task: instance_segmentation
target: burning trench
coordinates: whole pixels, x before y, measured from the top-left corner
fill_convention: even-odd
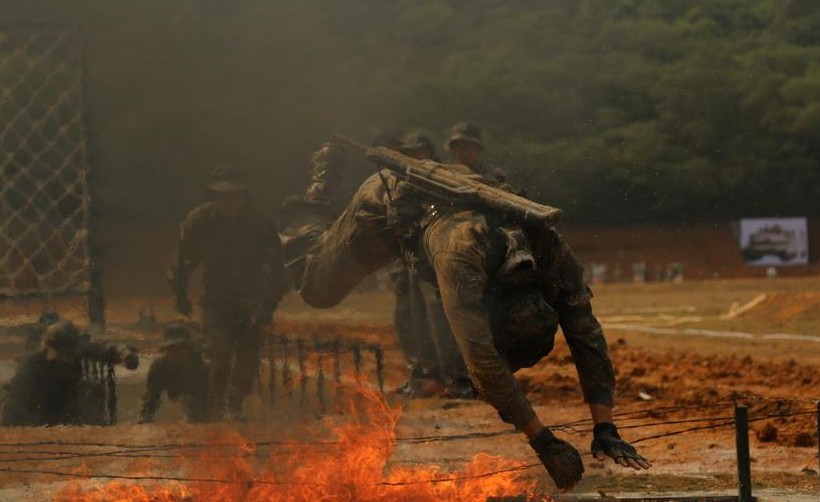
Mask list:
[[[535,481],[525,477],[526,464],[478,453],[461,472],[445,472],[438,466],[406,467],[389,465],[397,440],[395,429],[401,413],[400,408],[390,406],[379,391],[362,387],[344,390],[346,413],[325,418],[291,434],[298,434],[299,439],[252,441],[236,432],[222,428],[200,444],[193,443],[122,448],[110,454],[115,456],[137,451],[139,459],[130,464],[124,473],[103,472],[104,466],[86,466],[73,472],[62,474],[75,477],[53,497],[59,501],[227,501],[263,501],[276,500],[299,501],[334,500],[366,501],[513,500],[550,500],[537,494]]]

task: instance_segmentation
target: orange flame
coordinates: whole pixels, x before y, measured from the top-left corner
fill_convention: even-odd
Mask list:
[[[443,472],[439,466],[412,467],[395,467],[386,472],[386,467],[395,447],[395,428],[401,413],[400,409],[391,407],[378,392],[361,389],[349,400],[350,413],[356,420],[340,425],[337,418],[328,422],[337,440],[323,442],[305,441],[289,444],[293,451],[285,461],[273,454],[259,466],[253,464],[254,445],[238,434],[228,440],[236,447],[232,453],[220,448],[207,449],[198,455],[184,455],[179,457],[180,471],[199,481],[154,480],[151,485],[119,482],[111,482],[96,487],[86,482],[71,482],[54,497],[59,501],[85,502],[120,501],[170,502],[193,501],[238,501],[249,502],[277,500],[288,501],[398,501],[485,500],[490,497],[524,497],[528,500],[552,500],[545,497],[536,497],[535,481],[520,479],[520,470],[524,464],[480,453],[462,472]]]

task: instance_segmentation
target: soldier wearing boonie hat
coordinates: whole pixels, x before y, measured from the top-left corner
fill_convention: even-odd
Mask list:
[[[258,209],[251,199],[243,170],[229,165],[215,166],[205,188],[208,201],[192,210],[181,224],[176,259],[169,275],[177,311],[189,318],[193,312],[193,306],[188,296],[188,278],[198,266],[202,264],[204,293],[201,301],[206,354],[211,362],[209,385],[209,412],[215,420],[226,415],[241,419],[244,400],[250,392],[258,366],[262,329],[271,321],[273,313],[285,290],[281,245],[274,221]]]

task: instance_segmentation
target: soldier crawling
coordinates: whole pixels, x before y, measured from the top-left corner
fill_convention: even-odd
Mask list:
[[[259,366],[259,352],[263,328],[271,322],[274,311],[284,292],[284,282],[280,240],[274,222],[255,207],[250,197],[243,170],[224,164],[213,169],[206,191],[207,202],[192,210],[181,224],[176,259],[169,275],[177,311],[188,317],[194,310],[188,295],[188,278],[200,262],[203,267],[204,294],[201,300],[206,355],[210,362],[208,405],[209,419],[218,420],[224,418],[243,420],[243,404],[250,391]]]
[[[24,360],[7,387],[8,393],[3,407],[2,426],[34,426],[90,423],[91,413],[83,408],[83,359],[123,365],[132,370],[137,368],[139,361],[133,349],[120,345],[109,345],[91,342],[69,321],[60,321],[49,326],[45,331],[41,349]]]
[[[161,396],[164,391],[172,402],[180,401],[189,422],[202,422],[206,420],[207,385],[209,372],[208,368],[203,360],[201,351],[192,339],[190,330],[183,323],[171,323],[163,329],[164,342],[161,355],[152,362],[148,372],[146,390],[142,398],[141,415],[141,423],[152,423],[161,402]]]
[[[307,234],[313,243],[302,261],[291,255],[290,263],[300,270],[299,292],[308,305],[327,309],[339,303],[366,275],[410,253],[417,257],[420,275],[438,286],[444,310],[459,349],[481,397],[497,410],[501,419],[522,431],[559,488],[570,488],[579,481],[585,468],[575,447],[553,435],[540,420],[512,374],[522,367],[531,366],[550,352],[560,324],[578,372],[581,387],[595,425],[591,451],[599,461],[609,456],[622,466],[643,469],[651,466],[629,443],[620,438],[612,417],[614,374],[602,330],[590,307],[591,292],[583,280],[583,269],[561,236],[552,227],[536,227],[505,220],[504,216],[479,207],[433,200],[385,169],[365,180],[337,220],[325,223],[326,231],[321,232],[318,217]],[[344,148],[329,143],[313,155],[314,172],[339,172],[345,161]],[[316,214],[328,214],[325,208],[317,207]],[[466,166],[450,166],[459,171]]]

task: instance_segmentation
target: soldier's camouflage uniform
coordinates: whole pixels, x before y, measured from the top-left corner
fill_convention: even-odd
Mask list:
[[[201,422],[207,420],[206,407],[208,387],[209,369],[202,359],[199,350],[188,341],[184,356],[175,356],[170,353],[166,352],[153,361],[148,372],[146,390],[142,398],[141,420],[147,423],[153,421],[160,404],[162,393],[165,391],[170,401],[179,401],[182,405],[188,420],[192,422]]]
[[[79,422],[80,412],[79,400],[82,377],[82,367],[79,359],[73,362],[49,361],[43,351],[39,351],[25,358],[7,387],[7,393],[3,407],[2,426],[30,426],[68,424],[75,424]]]
[[[454,336],[474,383],[485,400],[497,409],[502,419],[519,427],[536,418],[532,408],[513,376],[518,367],[505,360],[495,347],[486,297],[506,253],[504,238],[499,237],[499,222],[476,209],[430,208],[414,220],[421,223],[418,230],[418,255],[429,265],[428,274],[440,290],[442,303]],[[307,303],[315,307],[328,308],[337,304],[367,275],[401,257],[401,247],[394,236],[404,233],[395,227],[408,223],[388,217],[406,187],[387,171],[382,171],[386,184],[376,174],[367,179],[352,198],[344,212],[320,237],[308,254],[299,292]],[[564,336],[571,350],[585,398],[590,403],[612,406],[614,375],[601,327],[593,314],[589,301],[591,293],[582,278],[583,269],[556,231],[546,230],[529,237],[537,262],[537,282],[543,294],[557,312]]]
[[[192,210],[181,224],[177,254],[171,276],[172,286],[176,295],[186,295],[188,278],[197,265],[202,264],[204,293],[200,301],[205,335],[205,353],[211,364],[209,383],[209,411],[216,419],[222,412],[227,394],[229,411],[239,413],[245,397],[249,394],[258,371],[262,324],[269,320],[284,292],[283,268],[280,243],[274,222],[249,203],[236,220],[223,217],[215,203],[208,202]]]

